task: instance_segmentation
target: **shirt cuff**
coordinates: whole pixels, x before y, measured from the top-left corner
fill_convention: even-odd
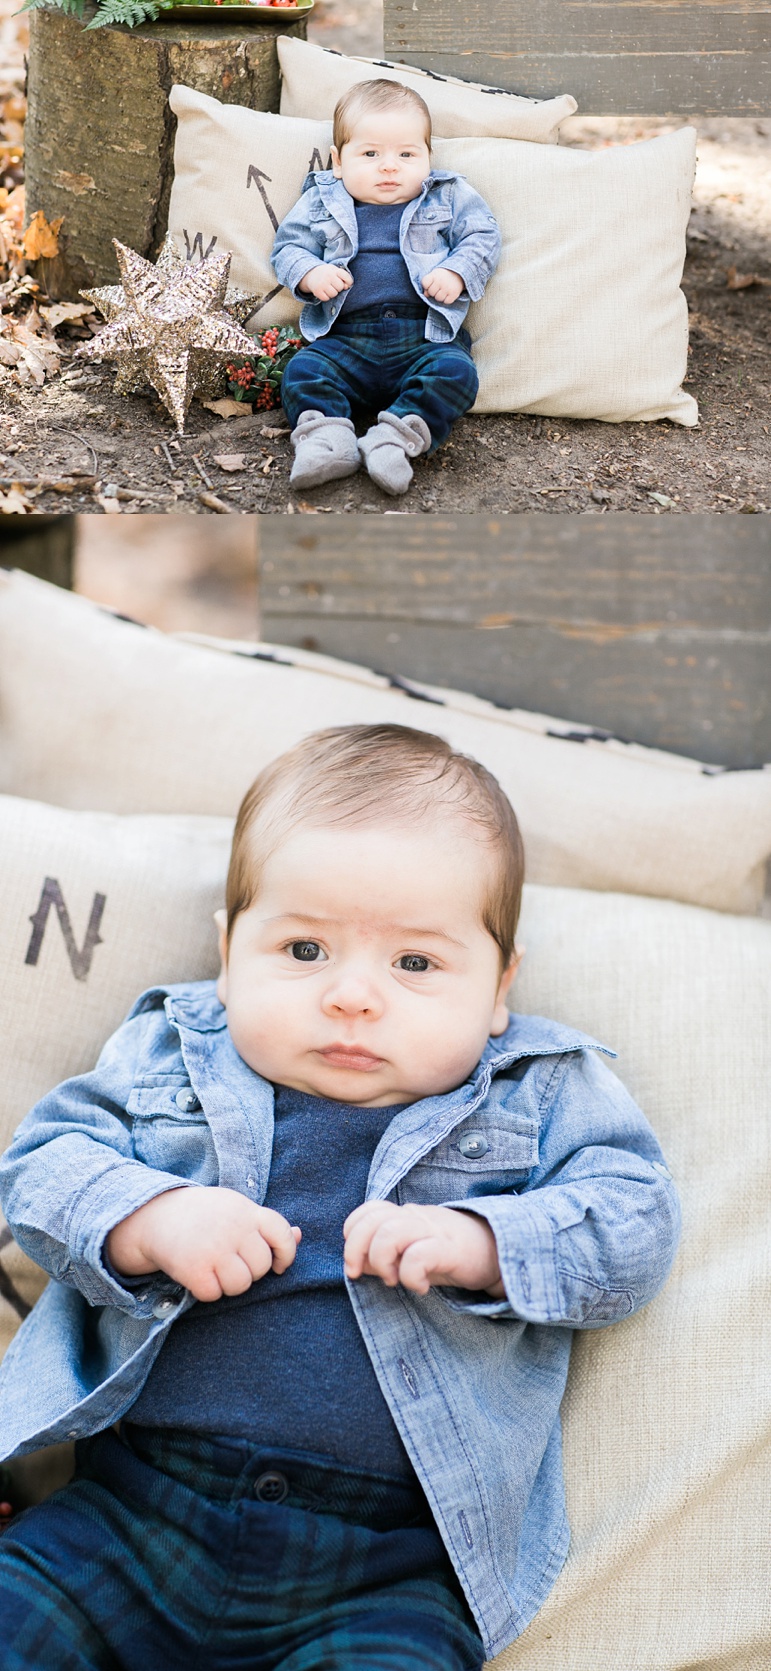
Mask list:
[[[471,301],[476,302],[482,298],[486,285],[487,280],[477,262],[465,259],[461,253],[452,252],[437,265],[447,268],[458,274],[463,280],[466,291]]]
[[[524,1321],[544,1323],[564,1321],[556,1267],[554,1227],[545,1212],[532,1200],[518,1196],[492,1196],[442,1204],[476,1214],[487,1221],[495,1236],[501,1277],[511,1313]],[[490,1301],[493,1306],[506,1303]]]
[[[320,258],[313,256],[303,250],[286,264],[280,259],[280,267],[274,263],[274,270],[281,283],[299,300],[313,302],[317,300],[311,293],[299,291],[299,286],[302,280],[313,268],[324,264]]]
[[[175,1175],[161,1172],[134,1161],[119,1161],[91,1182],[79,1199],[70,1223],[71,1275],[80,1291],[91,1304],[116,1306],[138,1317],[170,1316],[173,1310],[186,1299],[186,1291],[163,1272],[154,1272],[138,1279],[120,1275],[106,1258],[105,1243],[110,1231],[125,1218],[158,1195],[177,1188],[201,1187]]]

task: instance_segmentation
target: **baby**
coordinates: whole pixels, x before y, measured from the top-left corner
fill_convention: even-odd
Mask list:
[[[278,280],[306,303],[300,318],[301,331],[311,345],[298,351],[281,381],[283,405],[293,429],[294,463],[290,480],[299,489],[355,473],[363,457],[370,477],[388,494],[404,494],[412,477],[411,459],[442,444],[456,418],[473,406],[478,386],[469,333],[462,326],[471,300],[479,301],[500,254],[500,233],[489,207],[459,173],[431,169],[431,117],[420,95],[388,79],[354,85],[338,102],[333,122],[332,169],[309,176],[303,195],[278,228],[271,260]],[[358,443],[351,414],[379,408],[377,422]]]
[[[558,1422],[573,1328],[600,1328],[646,1304],[665,1281],[679,1232],[676,1194],[651,1127],[598,1054],[605,1048],[570,1027],[505,1007],[520,958],[515,941],[523,875],[523,850],[513,809],[489,771],[429,733],[385,725],[341,727],[312,735],[264,770],[246,795],[236,823],[220,936],[220,980],[153,988],[141,996],[91,1072],[50,1092],[23,1122],[0,1168],[1,1203],[20,1245],[54,1277],[5,1359],[0,1374],[0,1433],[6,1458],[69,1438],[79,1439],[74,1482],[13,1522],[0,1542],[0,1667],[83,1671],[253,1667],[475,1671],[526,1628],[554,1583],[568,1548]]]

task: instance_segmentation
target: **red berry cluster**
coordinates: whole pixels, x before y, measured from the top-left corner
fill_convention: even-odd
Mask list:
[[[226,368],[227,374],[231,381],[246,389],[254,382],[255,378],[254,368],[250,365],[246,365],[239,368],[232,364],[228,364]]]
[[[265,330],[261,338],[261,346],[263,350],[271,359],[275,359],[279,335],[279,331],[277,327],[272,327]]]

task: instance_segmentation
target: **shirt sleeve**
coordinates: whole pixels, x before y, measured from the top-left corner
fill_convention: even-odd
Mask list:
[[[501,236],[498,224],[484,199],[464,179],[460,178],[454,183],[452,237],[449,254],[440,265],[448,267],[462,278],[468,295],[473,302],[479,301],[498,263],[501,249]]]
[[[55,1279],[78,1289],[90,1303],[116,1305],[138,1316],[153,1315],[153,1307],[165,1298],[182,1296],[179,1286],[161,1272],[149,1275],[139,1284],[128,1278],[126,1285],[104,1258],[104,1243],[113,1226],[157,1195],[172,1188],[192,1187],[187,1179],[147,1166],[133,1156],[131,1117],[125,1112],[138,1061],[154,1031],[167,1025],[162,1012],[134,1015],[107,1043],[94,1072],[68,1080],[44,1097],[22,1122],[8,1151],[0,1159],[0,1202],[13,1235],[24,1252]]]
[[[299,290],[300,283],[306,274],[325,260],[325,244],[318,234],[313,232],[308,212],[314,200],[319,198],[318,188],[314,185],[307,190],[284,218],[277,229],[271,257],[271,262],[279,283],[287,288],[299,300],[305,301],[309,299],[307,293]]]
[[[652,1128],[610,1069],[588,1050],[564,1059],[555,1096],[542,1130],[538,1168],[523,1191],[444,1203],[483,1216],[494,1231],[506,1300],[496,1300],[455,1290],[444,1291],[451,1305],[486,1316],[508,1316],[527,1321],[589,1329],[603,1327],[633,1313],[650,1301],[663,1286],[674,1259],[680,1232],[680,1209],[676,1190]],[[583,1124],[583,1142],[575,1135]]]

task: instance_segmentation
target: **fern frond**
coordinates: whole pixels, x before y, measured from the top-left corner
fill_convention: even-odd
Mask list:
[[[67,14],[82,17],[85,7],[85,0],[55,0],[54,8]],[[35,9],[51,8],[52,0],[24,0],[24,4],[20,8],[20,12],[29,11]]]
[[[122,25],[133,27],[146,21],[154,21],[161,11],[172,10],[172,0],[102,0],[93,19],[86,26],[89,30],[110,25]],[[59,5],[71,3],[71,0],[58,0]]]

